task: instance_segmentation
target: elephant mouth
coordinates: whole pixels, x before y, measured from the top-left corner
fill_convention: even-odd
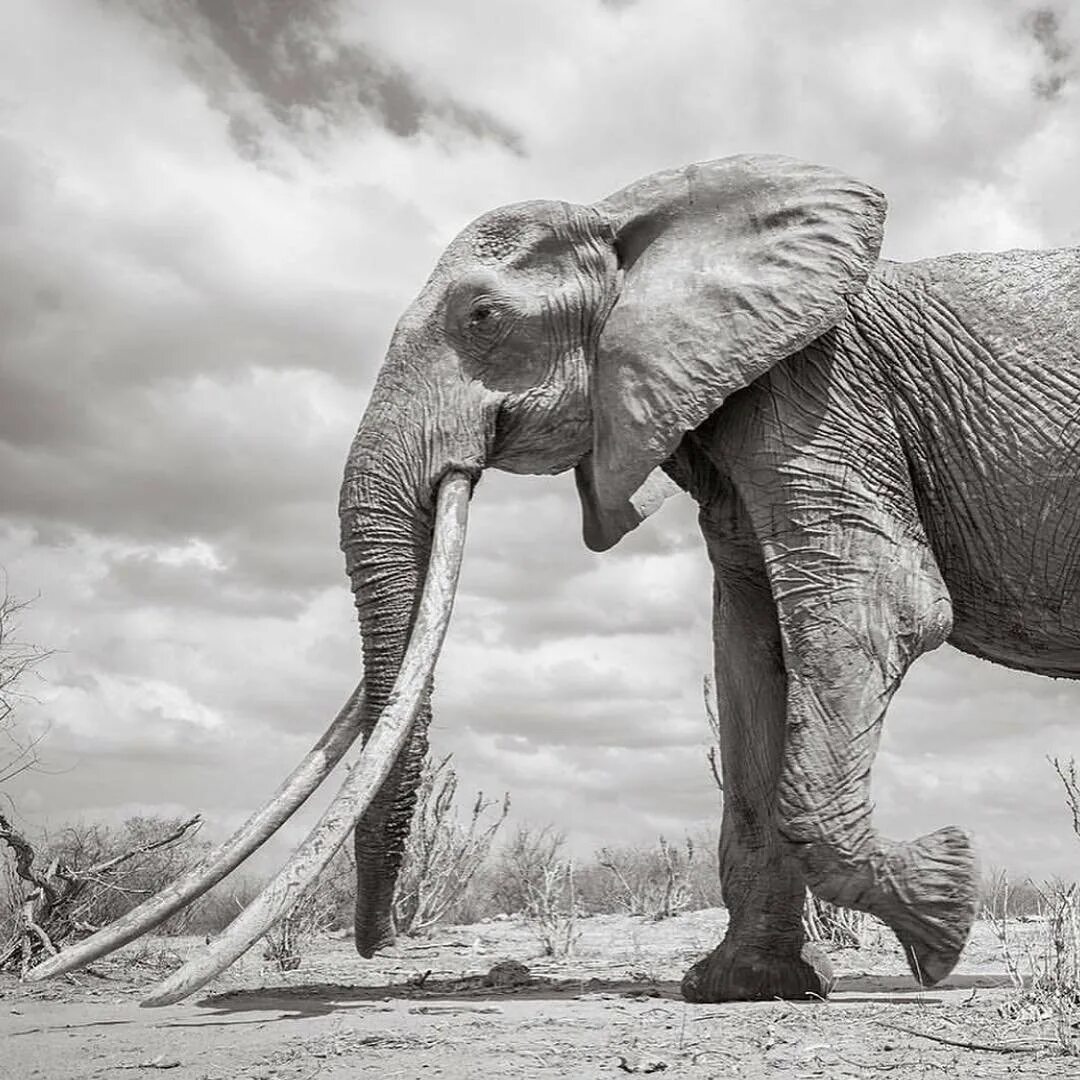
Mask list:
[[[406,652],[388,700],[359,757],[323,816],[273,879],[217,939],[152,990],[142,1004],[153,1007],[179,1002],[222,972],[280,920],[313,887],[320,874],[368,808],[407,741],[431,680],[451,615],[463,553],[473,478],[472,471],[446,471],[438,484],[431,553],[422,595]],[[27,980],[36,981],[72,971],[140,937],[207,891],[273,835],[328,775],[359,735],[365,693],[361,681],[329,728],[276,792],[236,833],[180,878],[118,920],[27,972]]]

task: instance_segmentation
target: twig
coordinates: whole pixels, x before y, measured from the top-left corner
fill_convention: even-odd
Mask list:
[[[195,816],[179,825],[173,832],[164,837],[138,846],[128,851],[79,872],[79,876],[84,877],[100,874],[105,871],[110,870],[137,856],[171,844],[182,837],[190,830],[198,831],[204,821],[199,813]]]
[[[59,951],[53,943],[46,932],[35,922],[28,916],[24,916],[24,924],[25,928],[36,936],[46,950],[51,955],[57,955]]]
[[[908,1034],[955,1047],[974,1050],[1001,1053],[1026,1053],[1037,1052],[1041,1044],[1046,1044],[1052,1040],[1037,1040],[1024,1043],[980,1043],[972,1041],[951,1039],[946,1037],[882,1021],[875,1021],[878,1025],[894,1031]]]
[[[881,1070],[886,1071],[901,1068],[905,1068],[909,1067],[911,1063],[907,1060],[894,1063],[883,1063],[875,1062],[871,1063],[861,1062],[846,1057],[842,1055],[836,1054],[837,1059],[845,1063],[864,1070],[870,1071]]]
[[[437,1005],[433,1004],[410,1007],[408,1011],[411,1014],[453,1014],[457,1013],[480,1014],[497,1014],[502,1012],[502,1008],[494,1005]]]
[[[691,1063],[696,1065],[702,1060],[710,1056],[718,1056],[731,1059],[738,1058],[738,1054],[734,1052],[714,1047],[700,1050],[692,1054],[690,1059]]]
[[[30,935],[35,936],[50,955],[56,955],[58,951],[46,932],[33,920],[34,899],[30,897],[23,903],[22,922],[24,936],[21,940],[22,952],[20,966],[20,978],[24,978],[31,965],[32,955],[32,947],[29,942]]]

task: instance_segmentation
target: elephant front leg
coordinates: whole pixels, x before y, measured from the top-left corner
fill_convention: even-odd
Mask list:
[[[724,942],[687,972],[682,984],[683,997],[692,1002],[792,999],[827,995],[834,981],[830,965],[822,950],[805,943],[802,921],[805,886],[801,866],[778,834],[775,820],[776,794],[783,761],[786,685],[777,620],[759,551],[726,540],[721,545],[704,512],[701,519],[716,570],[714,624],[717,711],[720,727],[724,806],[719,855],[722,891],[730,918]]]

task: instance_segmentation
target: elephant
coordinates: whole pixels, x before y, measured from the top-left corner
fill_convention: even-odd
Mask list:
[[[875,828],[869,778],[888,704],[913,660],[945,643],[1008,667],[1071,679],[1080,675],[1080,519],[1076,501],[1080,423],[1080,249],[949,255],[905,264],[879,259],[887,203],[879,190],[834,169],[773,155],[738,155],[653,174],[592,205],[530,200],[485,213],[456,236],[397,325],[345,465],[339,508],[342,545],[359,615],[365,679],[322,744],[367,739],[361,762],[309,841],[222,939],[160,987],[151,1004],[176,1000],[221,970],[300,895],[353,828],[357,858],[356,947],[365,958],[394,940],[390,905],[426,749],[431,673],[449,614],[470,495],[484,468],[539,475],[574,471],[587,547],[605,551],[640,524],[675,490],[692,496],[713,574],[713,630],[724,800],[719,859],[728,926],[722,942],[684,975],[682,994],[693,1003],[826,996],[835,981],[826,956],[805,941],[800,917],[806,889],[831,903],[871,913],[893,928],[918,983],[931,986],[953,970],[976,916],[980,875],[971,836],[952,825],[906,842],[888,839]],[[333,754],[314,750],[321,778]],[[64,955],[36,970],[55,974]]]

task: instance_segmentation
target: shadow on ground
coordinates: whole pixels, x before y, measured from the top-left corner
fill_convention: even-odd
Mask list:
[[[550,979],[539,977],[519,986],[497,987],[476,985],[477,978],[458,978],[427,981],[421,986],[409,982],[376,986],[360,986],[329,983],[255,990],[237,990],[201,999],[197,1004],[219,1014],[254,1010],[295,1011],[297,1017],[326,1014],[342,1008],[372,1006],[392,1000],[439,1003],[518,1000],[563,1000],[586,994],[600,994],[631,998],[661,998],[681,1000],[678,983],[627,980],[583,979]]]
[[[223,1017],[239,1012],[277,1012],[281,1020],[302,1019],[354,1008],[373,1008],[404,999],[416,1003],[415,1011],[430,1012],[478,1011],[476,1002],[496,1003],[508,1000],[569,1000],[584,995],[599,995],[639,1000],[651,998],[682,1001],[678,983],[628,980],[532,978],[527,984],[510,987],[482,986],[475,977],[425,981],[422,986],[412,983],[361,986],[330,983],[252,990],[236,990],[202,999],[196,1004],[210,1011],[210,1015]],[[911,977],[863,975],[842,977],[835,986],[833,1001],[842,1004],[871,1001],[884,1004],[926,1003],[928,999],[942,992],[1001,988],[1010,985],[1008,977],[1003,973],[956,976],[929,990],[920,989]]]

